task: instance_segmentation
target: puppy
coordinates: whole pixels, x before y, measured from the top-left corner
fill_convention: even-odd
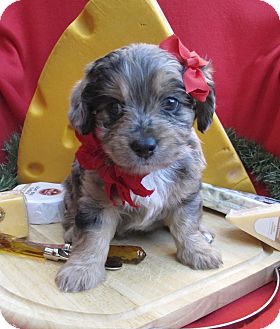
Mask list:
[[[211,125],[215,104],[215,99],[210,64],[201,68],[210,91],[205,102],[200,102],[187,93],[183,80],[183,74],[186,68],[171,54],[155,45],[141,44],[133,44],[112,52],[100,59],[88,65],[83,80],[79,81],[73,90],[69,115],[71,125],[80,136],[98,136],[98,140],[109,161],[126,173],[142,178],[143,187],[149,190],[151,195],[146,197],[130,192],[132,204],[120,201],[118,193],[113,188],[114,201],[110,200],[105,192],[104,182],[96,170],[88,170],[81,167],[78,161],[74,162],[70,176],[65,180],[66,194],[65,198],[66,212],[64,224],[66,241],[73,243],[73,250],[69,259],[61,268],[56,277],[56,283],[60,290],[71,292],[80,291],[93,288],[106,278],[104,265],[108,254],[110,241],[116,235],[138,230],[147,231],[159,225],[167,224],[177,246],[177,258],[183,264],[195,269],[209,269],[218,268],[222,263],[220,254],[206,240],[203,234],[205,230],[200,223],[202,215],[201,176],[205,163],[199,140],[193,128],[194,119],[197,119],[198,129],[203,132]]]

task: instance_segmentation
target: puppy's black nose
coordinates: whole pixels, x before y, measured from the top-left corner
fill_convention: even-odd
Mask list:
[[[147,137],[145,138],[141,138],[138,140],[133,141],[130,145],[131,149],[140,157],[142,157],[146,159],[150,157],[154,152],[155,149],[157,145],[157,142],[155,138],[151,137]]]

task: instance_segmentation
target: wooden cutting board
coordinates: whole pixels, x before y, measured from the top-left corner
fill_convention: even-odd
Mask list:
[[[160,328],[167,327],[178,328],[199,318],[254,290],[272,280],[274,268],[280,263],[280,253],[262,244],[257,240],[227,223],[222,216],[212,212],[204,211],[203,222],[215,232],[216,237],[213,245],[222,252],[224,264],[221,269],[201,271],[193,270],[180,264],[175,258],[176,248],[170,233],[164,229],[139,236],[132,236],[128,239],[115,242],[119,244],[136,244],[142,246],[147,253],[146,259],[138,265],[124,265],[121,270],[107,273],[107,280],[95,289],[79,293],[61,293],[56,287],[54,281],[55,275],[61,264],[50,261],[40,261],[8,255],[0,255],[1,270],[0,275],[0,308],[4,316],[9,322],[26,329],[54,329],[119,328]],[[31,226],[30,238],[36,242],[63,243],[61,224]]]

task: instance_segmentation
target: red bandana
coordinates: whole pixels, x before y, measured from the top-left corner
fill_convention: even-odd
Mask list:
[[[142,197],[150,196],[153,192],[153,190],[149,190],[144,187],[141,182],[145,175],[139,176],[133,176],[123,172],[117,165],[113,163],[103,150],[102,145],[99,139],[91,134],[83,136],[76,132],[76,136],[81,143],[82,144],[76,153],[76,157],[81,167],[87,170],[96,170],[104,183],[104,189],[107,196],[116,207],[117,204],[114,198],[115,193],[122,201],[123,206],[125,201],[131,206],[137,208],[139,207],[131,200],[130,191]]]
[[[186,71],[184,72],[183,79],[187,93],[191,94],[193,97],[201,102],[205,102],[206,99],[209,93],[210,89],[200,68],[208,64],[208,62],[200,57],[195,51],[190,51],[184,46],[176,35],[172,35],[160,43],[159,47],[169,52],[177,58],[180,63],[186,65]]]

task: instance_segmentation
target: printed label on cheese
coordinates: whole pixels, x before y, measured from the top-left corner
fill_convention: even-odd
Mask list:
[[[29,197],[34,196],[34,198],[37,198],[41,196],[51,197],[54,196],[61,194],[63,192],[62,188],[59,187],[62,185],[58,184],[49,183],[39,182],[41,183],[23,184],[19,185],[14,189],[17,190],[22,191],[30,200],[34,199]]]
[[[280,242],[280,218],[278,217],[272,217],[268,218],[263,218],[256,220],[254,227],[255,227],[256,232],[273,241]]]
[[[39,193],[42,195],[52,196],[57,195],[63,192],[61,191],[63,190],[60,190],[56,188],[49,188],[47,189],[39,190]]]

